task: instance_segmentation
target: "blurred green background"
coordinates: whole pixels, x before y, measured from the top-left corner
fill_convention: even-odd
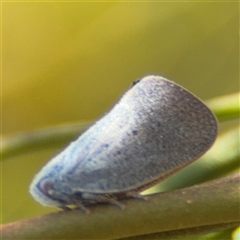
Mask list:
[[[182,85],[202,99],[207,99],[212,97],[239,91],[239,54],[238,50],[239,24],[238,15],[239,7],[237,2],[115,2],[88,2],[2,2],[2,131],[4,135],[27,131],[47,126],[74,122],[91,121],[99,117],[113,105],[130,85],[132,81],[149,74],[156,74],[164,76]],[[48,149],[12,158],[2,163],[2,221],[5,223],[58,210],[54,208],[43,207],[32,199],[28,192],[28,187],[34,175],[47,160],[57,153],[59,149]]]

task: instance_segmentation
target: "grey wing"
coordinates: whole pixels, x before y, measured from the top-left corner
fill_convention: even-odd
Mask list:
[[[74,164],[70,168],[65,170],[65,174],[71,177],[71,188],[76,190],[97,193],[111,193],[131,190],[139,188],[158,179],[163,179],[170,174],[175,172],[193,161],[204,153],[213,143],[217,133],[217,123],[215,118],[211,112],[200,100],[183,88],[163,78],[150,76],[145,78],[140,81],[130,89],[113,109],[93,126],[75,142],[75,146],[71,156]]]

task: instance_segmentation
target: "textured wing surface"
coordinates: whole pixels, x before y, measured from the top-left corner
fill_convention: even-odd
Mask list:
[[[141,80],[128,90],[119,102],[113,109],[93,126],[75,142],[74,146],[71,145],[71,151],[68,156],[72,163],[68,167],[64,168],[64,175],[71,179],[71,189],[100,193],[127,191],[125,190],[135,189],[143,185],[164,177],[188,164],[200,156],[211,146],[215,139],[217,132],[217,126],[216,119],[208,108],[198,99],[186,90],[170,81],[160,77],[150,76]]]

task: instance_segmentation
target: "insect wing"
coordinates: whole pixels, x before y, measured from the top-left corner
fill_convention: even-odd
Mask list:
[[[125,192],[131,190],[143,190],[148,186],[165,178],[187,165],[199,157],[210,148],[214,141],[217,134],[217,123],[214,116],[207,106],[192,94],[183,88],[172,82],[163,78],[155,76],[148,76],[138,82],[128,90],[122,98],[109,113],[101,119],[79,138],[71,149],[71,154],[68,152],[69,164],[63,170],[62,174],[68,178],[70,187],[76,191],[82,191],[96,193],[108,193]]]

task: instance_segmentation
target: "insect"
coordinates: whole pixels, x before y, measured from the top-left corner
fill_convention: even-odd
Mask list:
[[[140,192],[161,181],[192,162],[208,150],[215,140],[218,128],[216,118],[206,105],[188,91],[175,83],[159,76],[147,76],[135,82],[108,114],[98,121],[57,156],[47,163],[35,177],[30,187],[30,192],[35,199],[44,205],[56,206],[67,210],[71,204],[88,212],[87,205],[101,202],[109,202],[122,207],[120,200],[131,197],[136,198],[141,197]]]

